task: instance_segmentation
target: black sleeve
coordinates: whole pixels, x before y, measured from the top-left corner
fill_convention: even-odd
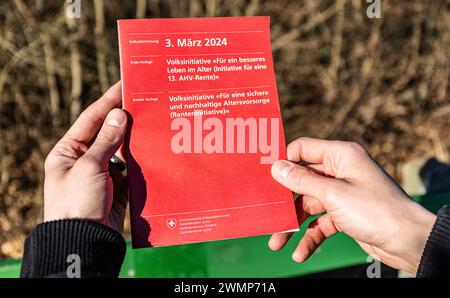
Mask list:
[[[425,247],[420,263],[417,275],[417,277],[425,278],[434,277],[450,277],[450,206],[444,206],[438,213],[437,219],[433,227]]]
[[[58,220],[40,224],[35,228],[25,242],[24,253],[21,270],[21,277],[29,277],[33,278],[42,277],[78,277],[78,272],[80,277],[117,277],[124,259],[126,248],[125,240],[118,232],[102,224],[96,222],[85,220]]]

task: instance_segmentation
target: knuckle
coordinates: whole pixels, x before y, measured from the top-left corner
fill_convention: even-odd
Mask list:
[[[346,142],[346,148],[347,152],[353,155],[363,156],[364,155],[367,153],[363,146],[356,142]]]
[[[293,166],[287,175],[287,179],[292,183],[290,184],[298,184],[303,180],[310,174],[309,171],[303,168],[295,166]]]
[[[326,186],[322,187],[321,191],[322,197],[328,201],[329,202],[337,202],[348,196],[348,190],[347,188],[343,188],[343,186],[339,180],[331,179],[329,181],[328,179]]]
[[[89,155],[85,155],[79,159],[77,163],[78,167],[80,167],[82,170],[90,172],[97,172],[101,171],[101,168],[99,163],[98,160],[93,157]]]
[[[311,140],[311,138],[309,137],[301,137],[296,140],[302,142]]]
[[[55,157],[52,152],[50,152],[45,159],[44,164],[44,171],[47,172],[51,170],[54,167],[55,163]]]
[[[296,142],[299,140],[295,140],[288,144],[286,148],[288,152],[292,151],[295,147],[296,146]]]
[[[302,147],[304,144],[304,142],[306,142],[311,138],[305,137],[300,137],[289,143],[286,148],[287,153],[289,161],[290,160],[299,161],[301,158],[301,153]]]
[[[112,131],[108,130],[104,131],[97,136],[97,141],[104,144],[115,144],[117,141],[118,143],[118,138],[117,134]]]
[[[328,186],[326,187],[322,187],[321,191],[321,195],[325,200],[330,201],[335,201],[338,197],[338,192],[337,192],[334,184],[332,183],[334,182],[329,182]]]
[[[96,126],[101,126],[103,119],[100,117],[95,116],[98,114],[92,112],[92,110],[88,108],[82,112],[78,118],[80,120],[92,123]]]
[[[296,161],[298,158],[299,153],[297,147],[298,149],[298,140],[292,142],[287,145],[286,149],[288,160],[291,160]]]
[[[297,150],[299,149],[307,143],[307,142],[312,139],[308,137],[300,137],[298,138],[289,144],[293,148],[297,148]]]
[[[293,149],[298,147],[301,143],[306,141],[311,138],[305,137],[300,137],[296,139],[288,144],[287,148],[289,149]]]

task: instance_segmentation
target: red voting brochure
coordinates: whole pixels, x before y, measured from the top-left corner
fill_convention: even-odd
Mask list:
[[[270,17],[232,17],[226,18],[149,19],[118,21],[123,99],[123,106],[130,116],[130,129],[125,148],[128,169],[133,247],[164,246],[251,236],[298,230],[298,226],[292,193],[280,185],[271,177],[270,168],[274,161],[285,158],[285,144],[274,73],[270,42]]]

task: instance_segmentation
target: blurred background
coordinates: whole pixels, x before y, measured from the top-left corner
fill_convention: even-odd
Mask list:
[[[368,0],[278,0],[274,1],[252,0],[150,0],[80,0],[80,18],[71,18],[66,13],[65,0],[1,0],[0,8],[0,259],[21,257],[23,242],[27,235],[42,219],[43,191],[43,163],[48,152],[85,107],[98,97],[111,85],[120,79],[116,20],[124,18],[195,17],[267,15],[271,17],[271,36],[280,101],[287,141],[303,136],[359,141],[385,169],[398,180],[404,179],[403,165],[418,158],[433,156],[443,162],[449,161],[450,133],[450,2],[445,0],[381,0],[381,18],[369,18],[367,14]]]

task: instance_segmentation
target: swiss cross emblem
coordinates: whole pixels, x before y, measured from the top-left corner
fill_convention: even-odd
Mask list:
[[[173,229],[175,228],[177,224],[177,220],[173,218],[168,218],[166,222],[169,229]]]

